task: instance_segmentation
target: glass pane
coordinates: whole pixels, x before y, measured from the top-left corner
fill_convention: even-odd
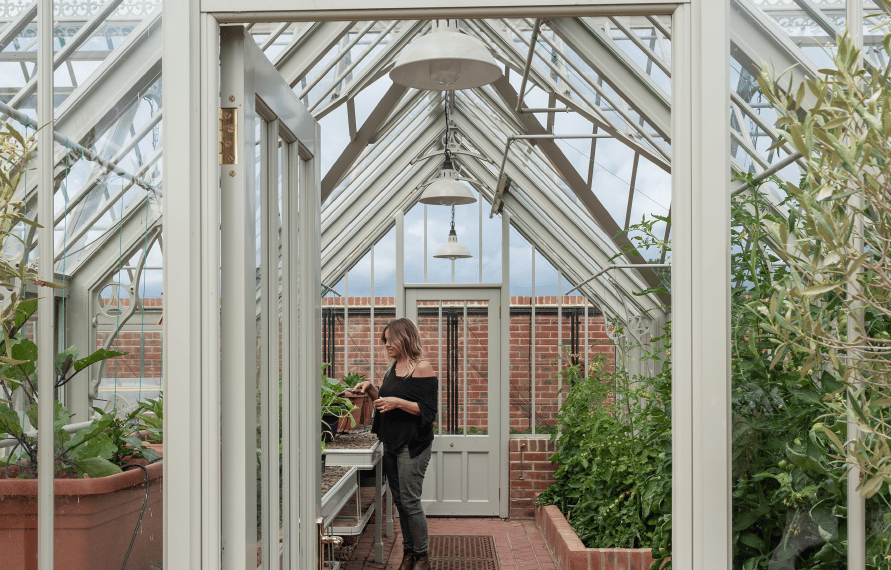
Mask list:
[[[427,206],[427,261],[428,265],[427,282],[432,283],[452,283],[452,262],[447,259],[442,259],[433,257],[437,249],[447,242],[450,229],[451,208],[442,206]]]
[[[424,225],[423,220],[424,208],[423,204],[416,204],[404,217],[404,283],[424,283]]]
[[[455,206],[455,226],[458,242],[468,248],[472,257],[455,261],[455,283],[470,283],[479,282],[480,277],[479,258],[479,203]]]
[[[464,345],[467,362],[466,367],[466,379],[467,393],[466,397],[467,423],[467,435],[487,434],[488,428],[488,420],[489,336],[488,301],[472,301],[467,303],[466,315],[462,315],[459,324],[459,328],[466,330]]]
[[[436,301],[417,301],[417,315],[416,324],[419,330],[424,357],[428,360],[439,378],[441,388],[445,380],[445,370],[444,361],[446,356],[444,334],[444,328],[440,326],[440,303]],[[437,426],[434,433],[441,433],[439,429],[442,423],[443,400],[439,399],[439,413],[437,419]]]
[[[488,213],[491,209],[491,205],[486,200],[482,200],[482,242],[481,246],[483,271],[482,278],[482,283],[500,283],[502,279],[502,220],[500,216],[495,216],[490,219]]]
[[[373,246],[374,263],[374,295],[378,299],[378,303],[382,302],[391,303],[380,298],[395,298],[396,292],[396,271],[395,262],[396,258],[395,235],[395,226]]]
[[[532,274],[533,249],[529,242],[512,226],[510,228],[510,293],[511,297],[520,296],[530,296],[533,294],[532,289]]]
[[[457,435],[464,434],[464,423],[465,371],[465,361],[463,357],[465,348],[465,342],[463,322],[464,303],[459,301],[445,301],[443,305],[443,311],[441,325],[443,329],[443,353],[444,361],[440,379],[442,407],[441,420],[443,427],[442,434],[452,434]]]
[[[532,433],[532,384],[530,380],[533,376],[532,339],[531,333],[533,324],[531,306],[532,298],[528,296],[512,296],[510,314],[510,341],[509,345],[510,355],[509,377],[510,381],[510,433]]]

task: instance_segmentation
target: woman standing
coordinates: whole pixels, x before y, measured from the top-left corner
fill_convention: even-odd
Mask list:
[[[352,391],[370,396],[376,410],[371,429],[384,444],[383,469],[398,512],[403,539],[404,556],[398,570],[429,570],[427,520],[421,504],[423,480],[431,454],[431,445],[434,437],[433,424],[436,419],[438,406],[438,381],[430,363],[422,359],[419,330],[411,320],[403,318],[390,322],[384,329],[381,337],[389,356],[394,362],[386,374],[379,389],[368,380],[358,384]]]

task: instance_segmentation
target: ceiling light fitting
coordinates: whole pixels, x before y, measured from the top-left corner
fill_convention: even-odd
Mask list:
[[[456,207],[452,206],[452,216],[451,227],[447,243],[439,247],[432,257],[449,259],[453,261],[457,259],[470,258],[472,255],[468,248],[457,241],[457,235],[455,229],[455,224],[454,220]]]
[[[438,175],[423,193],[419,201],[424,204],[452,206],[472,203],[476,202],[476,197],[473,191],[460,181],[459,173],[455,169],[451,160],[450,144],[451,140],[449,109],[448,101],[446,98],[445,109],[446,125],[445,148],[445,158],[443,166]]]
[[[478,38],[457,32],[457,20],[435,20],[431,33],[415,39],[400,53],[389,75],[394,83],[422,90],[443,91],[458,90],[479,87],[492,83],[502,75],[501,71],[487,47]]]

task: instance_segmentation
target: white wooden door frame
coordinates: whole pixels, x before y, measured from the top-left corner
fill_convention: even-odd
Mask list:
[[[730,567],[729,292],[729,122],[714,117],[727,117],[729,89],[729,8],[727,0],[627,1],[491,0],[481,7],[476,0],[432,0],[421,7],[409,0],[344,0],[331,8],[321,8],[315,0],[253,0],[248,6],[241,0],[164,0],[164,189],[165,235],[164,378],[166,431],[175,435],[165,448],[165,569],[216,569],[219,549],[218,439],[217,356],[219,299],[215,297],[218,227],[214,225],[220,172],[216,159],[218,21],[256,21],[360,19],[672,13],[673,317],[673,562],[679,570]],[[311,238],[302,242],[298,256],[311,276],[318,249]],[[301,343],[309,355],[318,353],[317,326]],[[301,307],[315,311],[309,295],[300,298]],[[309,558],[301,557],[300,569],[310,570]]]
[[[487,301],[488,325],[487,337],[488,361],[487,404],[487,436],[456,436],[438,433],[434,440],[430,466],[425,483],[424,496],[428,497],[432,494],[439,501],[444,495],[444,456],[451,449],[462,454],[462,474],[468,473],[469,454],[487,453],[487,468],[490,476],[486,478],[487,505],[470,500],[470,482],[466,478],[462,481],[461,500],[449,506],[447,501],[437,504],[428,499],[422,499],[429,516],[499,516],[509,498],[508,489],[501,489],[501,478],[502,456],[507,453],[507,440],[502,432],[504,408],[501,396],[504,379],[501,354],[504,348],[501,336],[501,317],[496,315],[496,310],[501,311],[501,287],[496,285],[470,284],[460,286],[426,284],[405,286],[405,298],[406,316],[417,323],[417,301],[429,300],[446,301]],[[440,338],[438,360],[441,368],[437,371],[440,380],[439,425],[442,421],[442,395],[443,369],[442,338]],[[467,384],[465,368],[464,385],[466,389]]]

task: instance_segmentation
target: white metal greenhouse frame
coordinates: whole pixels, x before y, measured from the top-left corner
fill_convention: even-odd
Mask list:
[[[9,107],[20,110],[35,91],[41,126],[56,120],[37,134],[41,149],[63,133],[66,149],[37,155],[37,175],[28,180],[23,197],[38,220],[55,220],[37,231],[39,258],[59,260],[59,211],[52,192],[37,192],[58,183],[63,157],[73,144],[89,146],[115,123],[121,146],[114,164],[162,119],[161,108],[128,140],[116,113],[160,79],[163,58],[163,145],[128,176],[142,189],[125,214],[123,188],[85,216],[95,224],[119,197],[122,205],[118,238],[105,231],[67,271],[73,275],[71,316],[64,327],[80,347],[95,341],[93,295],[118,272],[109,256],[131,256],[159,236],[163,216],[165,433],[164,568],[240,570],[251,566],[249,507],[229,500],[220,481],[221,443],[249,447],[240,425],[225,425],[225,400],[238,388],[238,371],[220,369],[220,353],[245,366],[240,376],[250,372],[256,277],[247,263],[220,276],[217,196],[234,206],[231,186],[238,180],[223,179],[217,161],[221,23],[320,22],[308,37],[313,58],[282,57],[272,62],[291,87],[349,34],[355,21],[642,15],[670,17],[671,63],[649,57],[671,77],[670,101],[659,95],[651,80],[604,53],[570,18],[553,24],[560,41],[571,39],[578,57],[622,85],[617,90],[626,107],[639,111],[641,124],[603,130],[672,176],[673,564],[680,569],[731,568],[730,472],[729,172],[763,172],[791,162],[765,154],[765,140],[776,136],[771,123],[730,86],[731,61],[755,77],[763,60],[778,70],[788,69],[796,82],[818,73],[805,51],[832,40],[843,22],[863,31],[864,8],[881,5],[880,0],[428,0],[425,6],[407,0],[157,0],[142,1],[143,19],[138,18],[120,46],[79,56],[100,61],[86,81],[54,91],[54,71],[76,52],[116,9],[135,14],[137,0],[91,2],[77,35],[54,52],[53,1],[7,2],[2,15],[10,22],[0,33],[0,46],[7,47],[37,17],[36,77],[27,75],[23,87],[8,87]],[[402,216],[412,200],[410,191],[438,170],[431,160],[416,166],[413,158],[439,143],[438,102],[393,86],[323,180],[317,160],[303,173],[303,205],[294,219],[304,232],[291,278],[317,283],[347,272],[356,254],[396,224],[402,258]],[[509,158],[504,172],[521,187],[499,194],[493,172],[479,161],[466,161],[467,172],[487,186],[479,195],[496,204],[503,199],[503,239],[511,226],[563,264],[567,278],[579,282],[607,265],[615,249],[594,213],[602,205],[577,194],[574,203],[541,178],[541,167],[553,156],[529,153],[535,171]],[[296,288],[290,319],[314,323],[285,333],[303,376],[317,377],[320,363],[319,299],[315,287]],[[475,146],[493,160],[508,152],[482,107],[469,106],[453,119]],[[39,570],[53,569],[53,480],[39,477]],[[315,100],[317,121],[385,72],[386,57],[360,68],[337,101]],[[616,275],[616,292],[585,290],[588,297],[614,308],[646,279],[631,272]],[[56,331],[52,291],[41,287],[37,337],[39,346],[54,346]],[[849,510],[849,568],[862,568],[863,500]],[[303,520],[314,520],[319,500],[308,475],[290,474],[300,481],[300,496],[292,498]],[[318,567],[315,524],[303,525],[294,567]],[[313,398],[304,398],[293,432],[310,443],[318,430]],[[79,378],[64,395],[70,410],[85,415],[93,376]],[[402,173],[388,180],[374,181],[367,173],[386,159],[386,145],[362,152],[380,139],[401,150],[387,166]],[[224,220],[222,242],[241,247],[245,261],[253,239]],[[41,350],[39,390],[52,393],[53,351]],[[384,49],[389,58],[426,27],[422,20]],[[319,133],[301,134],[305,159],[318,158]],[[221,283],[244,302],[220,316]],[[26,71],[27,48],[0,53]],[[39,433],[42,462],[50,463],[51,431]],[[525,57],[517,45],[498,44],[514,64]],[[548,71],[533,64],[530,76],[539,85],[549,85]],[[498,35],[481,19],[469,25],[497,43]],[[54,281],[60,272],[52,263],[39,266],[44,281]],[[364,172],[349,184],[337,186],[359,160]],[[596,104],[574,110],[596,125]],[[641,313],[657,304],[653,298],[635,298]],[[63,232],[78,239],[91,229],[87,224]],[[286,29],[283,24],[259,47],[264,50]],[[151,174],[163,156],[163,184]],[[40,410],[41,424],[52,424],[51,409]],[[238,329],[220,341],[220,326]],[[80,196],[88,195],[98,176],[92,176]],[[302,459],[302,464],[319,462],[317,452]],[[491,108],[489,93],[473,94]],[[55,110],[53,96],[69,95]],[[252,499],[244,488],[235,494],[244,501]],[[876,49],[876,36],[868,36],[867,48]],[[507,257],[502,268],[503,282],[508,283]],[[532,43],[517,29],[518,43]]]
[[[167,383],[166,432],[173,435],[165,456],[165,568],[219,568],[217,475],[209,466],[219,465],[219,438],[208,399],[216,397],[215,377],[209,362],[220,352],[243,347],[217,345],[215,310],[216,271],[215,226],[207,223],[207,197],[218,189],[218,167],[208,159],[216,154],[217,109],[213,102],[218,71],[215,50],[220,22],[456,17],[579,15],[642,13],[671,13],[673,36],[672,78],[673,216],[673,364],[674,470],[673,559],[678,568],[722,568],[730,565],[730,460],[729,301],[729,126],[711,119],[725,114],[729,88],[729,17],[727,3],[698,0],[687,2],[564,3],[557,0],[546,2],[493,2],[485,7],[470,1],[431,2],[423,8],[406,1],[375,2],[343,1],[326,10],[314,2],[263,0],[253,2],[248,13],[240,0],[190,0],[164,3],[165,95],[167,124],[178,128],[165,131],[166,280],[176,276],[177,286],[165,288],[165,330],[183,341],[166,344],[165,377],[189,378],[189,383]],[[303,354],[319,355],[317,339],[306,336]],[[301,259],[315,258],[315,267],[304,265],[317,276],[320,268],[316,251],[302,250]],[[302,542],[304,565],[314,560],[313,541]],[[300,311],[318,311],[317,304],[305,296]],[[307,414],[300,417],[302,431],[315,429]]]

